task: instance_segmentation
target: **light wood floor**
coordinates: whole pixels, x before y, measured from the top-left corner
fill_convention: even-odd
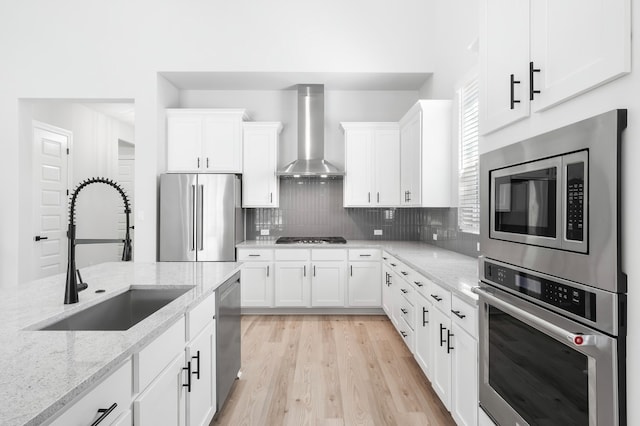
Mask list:
[[[429,383],[391,323],[385,316],[243,316],[242,321],[242,376],[235,384],[227,401],[211,425],[345,425],[454,425],[453,420],[431,388]]]

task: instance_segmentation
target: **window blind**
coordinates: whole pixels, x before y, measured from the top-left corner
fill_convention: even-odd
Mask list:
[[[461,87],[458,92],[459,99],[459,154],[458,209],[458,223],[460,231],[479,234],[480,215],[479,196],[479,167],[478,144],[478,79],[474,78]]]

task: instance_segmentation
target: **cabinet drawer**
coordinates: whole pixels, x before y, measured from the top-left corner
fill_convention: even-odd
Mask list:
[[[193,339],[203,328],[212,322],[215,314],[215,293],[213,293],[186,314],[186,327],[187,333],[186,340],[189,341]]]
[[[51,425],[60,426],[65,426],[86,425],[90,424],[98,418],[98,410],[103,409],[108,409],[115,404],[115,406],[111,412],[105,416],[103,424],[107,425],[112,423],[120,416],[129,410],[131,398],[131,390],[132,364],[129,358],[125,363],[107,377],[100,383],[77,400],[65,411],[51,423]]]
[[[452,321],[460,326],[472,336],[477,339],[478,337],[478,310],[476,306],[473,306],[465,302],[455,295],[453,295],[451,303]]]
[[[349,261],[366,260],[379,261],[381,257],[380,250],[376,249],[349,249]]]
[[[401,307],[400,312],[401,312],[401,316],[410,328],[413,330],[415,326],[414,313],[414,307],[409,303],[406,300],[401,303]]]
[[[306,261],[310,259],[310,250],[306,249],[280,249],[275,251],[275,261]]]
[[[185,318],[183,316],[172,326],[139,352],[133,356],[134,368],[134,390],[136,393],[144,390],[177,355],[184,350],[185,342]]]
[[[238,257],[238,261],[246,261],[273,260],[273,250],[261,249],[238,249],[237,253]]]
[[[433,285],[432,281],[415,271],[411,271],[407,279],[409,281],[413,284],[419,293],[426,297],[430,297],[429,295],[431,291]]]
[[[414,290],[412,286],[404,280],[399,280],[398,285],[402,298],[399,299],[400,302],[406,301],[407,304],[414,305]]]
[[[414,332],[404,319],[400,318],[398,322],[398,331],[408,347],[412,354],[414,351]]]
[[[312,260],[317,261],[340,261],[347,260],[347,249],[311,249],[311,256]]]
[[[433,305],[442,311],[446,316],[451,316],[451,292],[448,290],[435,283],[432,283],[428,296]]]

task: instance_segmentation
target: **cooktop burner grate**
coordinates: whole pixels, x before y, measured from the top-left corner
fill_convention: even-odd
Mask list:
[[[342,237],[281,237],[276,240],[275,244],[346,244],[346,239]]]

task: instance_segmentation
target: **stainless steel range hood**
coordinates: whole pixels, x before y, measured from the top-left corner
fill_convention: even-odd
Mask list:
[[[323,177],[343,176],[345,173],[324,159],[324,85],[318,84],[298,85],[298,159],[292,162],[277,172],[277,176],[288,177],[314,176]]]

